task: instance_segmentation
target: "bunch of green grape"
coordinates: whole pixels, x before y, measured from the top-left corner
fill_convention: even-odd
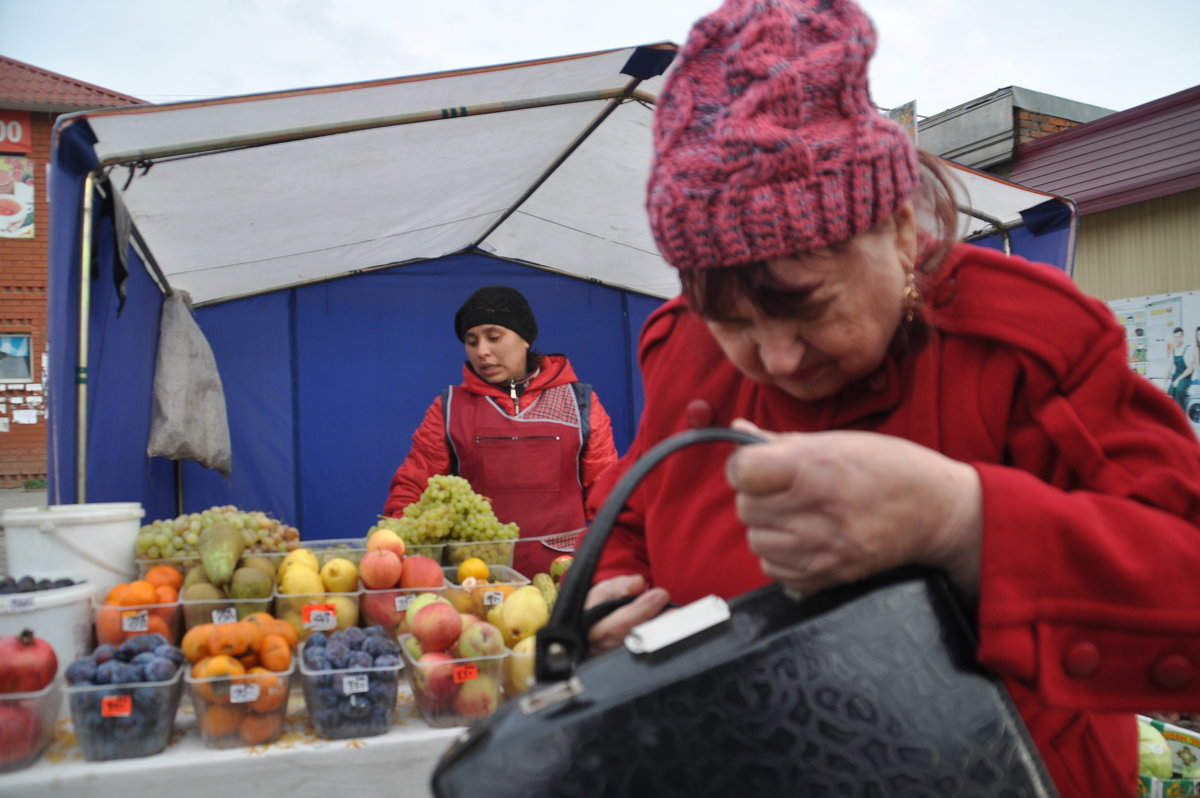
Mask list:
[[[231,505],[211,507],[199,513],[183,514],[175,518],[156,520],[140,528],[135,543],[135,559],[169,559],[197,556],[200,533],[219,521],[224,521],[242,532],[247,553],[269,553],[290,551],[300,546],[300,530],[274,519],[260,511],[245,511]]]
[[[429,478],[426,488],[418,500],[404,508],[403,516],[398,518],[383,517],[369,530],[367,535],[381,527],[391,528],[410,546],[424,546],[455,542],[487,542],[516,540],[519,536],[519,529],[516,523],[501,523],[494,514],[489,499],[475,492],[468,481],[462,477],[446,475],[434,475]]]

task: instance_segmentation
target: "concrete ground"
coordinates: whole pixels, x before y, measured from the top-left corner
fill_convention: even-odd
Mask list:
[[[0,488],[0,574],[7,574],[7,555],[3,527],[3,515],[5,510],[43,506],[47,504],[48,499],[46,490],[27,490],[20,488]]]

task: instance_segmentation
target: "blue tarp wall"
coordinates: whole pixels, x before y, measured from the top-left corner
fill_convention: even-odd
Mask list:
[[[453,331],[453,314],[473,289],[486,284],[510,284],[527,296],[540,323],[536,349],[567,354],[581,380],[592,384],[611,417],[619,453],[631,442],[643,400],[635,352],[637,332],[660,299],[480,254],[461,254],[198,308],[194,316],[213,349],[225,392],[233,455],[231,479],[192,463],[182,464],[183,512],[224,504],[264,511],[299,528],[304,539],[361,538],[382,508],[393,471],[402,460],[427,407],[445,386],[460,381],[464,352]],[[65,127],[55,151],[51,189],[49,501],[57,504],[76,503],[76,381],[86,379],[88,413],[86,502],[138,501],[146,510],[145,521],[177,515],[175,463],[145,456],[162,296],[132,249],[123,303],[116,287],[120,276],[111,223],[96,212],[86,375],[77,375],[81,199],[85,174],[95,165],[86,124]]]

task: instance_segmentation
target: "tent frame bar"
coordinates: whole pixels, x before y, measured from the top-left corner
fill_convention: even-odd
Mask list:
[[[88,425],[87,401],[88,391],[90,291],[90,266],[92,255],[93,226],[92,222],[93,200],[96,181],[96,172],[90,172],[85,176],[82,208],[79,289],[78,347],[76,370],[76,435],[75,502],[81,504],[87,502],[87,447]]]
[[[148,163],[159,159],[210,154],[224,151],[285,143],[348,133],[415,123],[586,102],[606,101],[616,99],[633,99],[653,103],[654,96],[626,88],[608,89],[552,95],[528,99],[497,102],[367,118],[329,124],[304,126],[268,132],[223,137],[158,147],[148,147],[111,153],[103,157],[99,164],[102,168],[126,164]]]

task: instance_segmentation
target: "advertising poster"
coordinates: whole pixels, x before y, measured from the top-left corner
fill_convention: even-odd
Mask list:
[[[1109,306],[1125,329],[1130,367],[1169,394],[1187,413],[1198,436],[1200,436],[1200,291],[1191,291],[1109,301]]]
[[[22,156],[0,155],[0,237],[9,238],[34,238],[34,199],[33,164],[31,160]]]

